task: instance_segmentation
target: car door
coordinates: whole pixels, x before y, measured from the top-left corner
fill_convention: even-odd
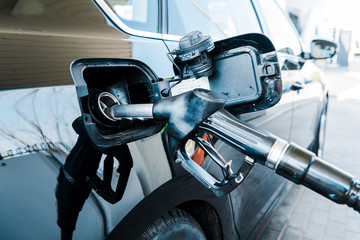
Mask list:
[[[318,124],[319,115],[322,107],[321,103],[323,98],[325,86],[322,79],[321,71],[311,61],[306,61],[301,57],[302,49],[299,37],[295,28],[292,24],[290,20],[275,1],[263,0],[258,0],[261,10],[261,14],[268,35],[274,43],[277,49],[279,57],[284,65],[281,65],[283,81],[290,83],[288,88],[283,91],[290,91],[294,101],[293,115],[290,139],[293,142],[305,148],[311,148],[315,137]]]
[[[301,70],[301,89],[294,92],[294,116],[291,135],[291,141],[305,148],[307,148],[317,153],[318,147],[317,142],[318,134],[318,130],[320,126],[320,114],[323,109],[324,98],[326,94],[326,85],[324,81],[324,76],[320,69],[311,62],[307,60]]]

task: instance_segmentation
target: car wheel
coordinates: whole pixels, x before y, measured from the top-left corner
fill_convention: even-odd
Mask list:
[[[199,224],[191,215],[184,211],[179,209],[174,209],[155,220],[141,235],[137,240],[165,240],[169,239],[174,240],[186,240],[206,240],[205,234],[203,232]]]

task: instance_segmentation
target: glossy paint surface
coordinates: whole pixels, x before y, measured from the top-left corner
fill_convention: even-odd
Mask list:
[[[171,68],[167,70],[160,67],[166,65],[147,60],[159,52],[165,52],[166,48],[161,41],[152,39],[146,40],[126,35],[113,28],[91,1],[41,1],[31,4],[24,1],[2,1],[0,15],[0,104],[1,113],[0,125],[1,183],[0,190],[2,198],[0,210],[4,215],[0,218],[7,223],[0,225],[1,236],[15,237],[19,239],[53,239],[59,237],[59,230],[56,223],[56,210],[55,191],[58,169],[75,143],[77,136],[71,126],[73,120],[80,115],[78,102],[69,69],[71,61],[80,58],[102,57],[135,58],[148,63],[159,74],[169,75]],[[154,137],[146,144],[134,143],[130,146],[134,158],[139,159],[135,165],[136,170],[131,174],[128,189],[122,202],[116,205],[111,205],[94,195],[81,212],[74,239],[99,239],[110,231],[143,197],[145,192],[147,195],[170,177],[168,172],[161,173],[157,176],[145,171],[152,161],[147,161],[149,148],[154,145],[159,145],[159,137]],[[164,153],[158,150],[158,155],[151,159],[166,159]],[[160,54],[167,65],[172,66],[164,54]],[[23,216],[21,221],[15,221],[19,214]],[[162,161],[157,161],[157,169],[163,169],[158,165]],[[144,180],[140,183],[138,175]],[[34,225],[42,230],[33,229]]]

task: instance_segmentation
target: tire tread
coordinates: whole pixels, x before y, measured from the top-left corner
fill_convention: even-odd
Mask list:
[[[201,226],[199,224],[191,215],[184,211],[180,209],[175,208],[158,218],[149,226],[146,229],[138,238],[138,240],[147,240],[151,239],[163,231],[179,223],[185,223],[190,225],[201,230]]]

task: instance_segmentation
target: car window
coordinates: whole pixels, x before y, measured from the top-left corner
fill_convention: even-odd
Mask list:
[[[109,5],[116,15],[124,24],[133,29],[138,30],[156,33],[158,30],[158,0],[104,0]]]
[[[272,0],[257,0],[260,4],[262,16],[264,17],[265,23],[269,32],[270,36],[269,36],[273,43],[275,47],[278,51],[283,52],[294,55],[298,55],[302,52],[299,38],[295,28],[292,24],[290,20],[278,5]]]
[[[196,30],[200,30],[205,34],[210,34],[215,39],[220,39],[237,35],[256,32],[261,34],[261,29],[253,7],[249,0],[172,0],[167,1],[168,13],[168,33],[174,35],[184,35],[189,32]]]

